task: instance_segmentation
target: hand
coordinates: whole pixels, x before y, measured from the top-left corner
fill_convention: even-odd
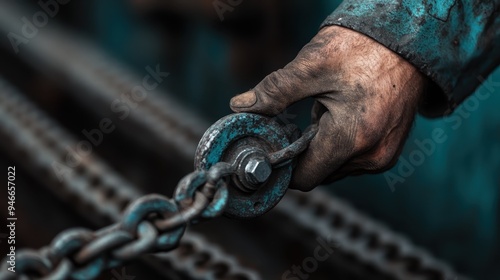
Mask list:
[[[290,188],[308,191],[322,183],[328,183],[350,175],[382,172],[394,166],[413,123],[419,102],[427,84],[427,78],[403,58],[372,39],[354,31],[338,26],[330,26],[322,29],[300,52],[296,58],[282,69],[270,74],[253,89],[232,99],[230,105],[234,112],[250,112],[273,116],[278,114],[292,104],[307,97],[314,97],[316,101],[312,109],[313,123],[319,123],[319,131],[306,151],[299,157]]]

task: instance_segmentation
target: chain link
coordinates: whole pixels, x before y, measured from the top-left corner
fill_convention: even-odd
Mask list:
[[[144,254],[169,251],[177,247],[188,225],[207,219],[214,218],[222,214],[228,200],[228,191],[226,178],[234,173],[235,169],[233,165],[222,162],[211,167],[208,171],[198,170],[187,175],[178,184],[173,199],[157,194],[152,194],[141,197],[129,205],[125,210],[119,222],[95,232],[85,229],[69,229],[59,234],[49,246],[38,251],[26,250],[18,252],[16,274],[9,273],[4,265],[0,274],[0,279],[5,280],[30,278],[35,277],[43,279],[92,279],[101,274],[103,270],[119,266],[125,262],[136,258]]]

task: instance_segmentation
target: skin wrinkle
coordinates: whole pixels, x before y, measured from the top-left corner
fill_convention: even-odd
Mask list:
[[[270,86],[265,84],[264,88],[267,89],[263,92],[267,93],[271,87],[274,91],[269,92],[272,93],[272,98],[275,98],[279,100],[283,100],[284,101],[279,103],[284,103],[286,104],[287,99],[284,93],[281,89],[286,89],[290,87],[292,83],[292,79],[286,75],[282,75],[285,70],[281,69],[283,70],[277,71],[272,75],[271,74],[271,78],[267,80],[269,82]]]

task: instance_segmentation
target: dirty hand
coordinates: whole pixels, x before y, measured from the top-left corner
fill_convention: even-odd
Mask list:
[[[306,191],[310,190],[320,184],[334,181],[350,175],[383,172],[395,164],[412,125],[419,102],[428,80],[414,67],[398,55],[377,42],[357,32],[338,26],[330,26],[324,28],[303,48],[295,59],[283,68],[269,75],[253,89],[232,99],[230,105],[234,112],[250,112],[273,116],[278,114],[292,104],[307,97],[314,97],[316,101],[312,109],[313,121],[319,124],[319,130],[309,147],[299,158],[290,187]]]

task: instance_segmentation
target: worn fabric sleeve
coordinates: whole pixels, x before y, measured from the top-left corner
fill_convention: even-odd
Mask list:
[[[345,0],[325,21],[323,25],[340,25],[362,33],[374,39],[402,56],[419,69],[433,81],[433,85],[427,92],[420,110],[424,115],[434,117],[448,114],[475,90],[500,63],[500,0]]]

